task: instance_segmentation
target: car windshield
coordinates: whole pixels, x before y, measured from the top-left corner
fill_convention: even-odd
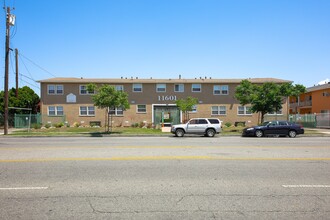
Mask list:
[[[261,124],[264,126],[267,126],[270,122],[271,121],[267,121]]]

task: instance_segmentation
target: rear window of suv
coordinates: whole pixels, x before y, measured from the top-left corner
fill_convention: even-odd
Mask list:
[[[211,124],[220,124],[219,120],[217,119],[208,119]]]

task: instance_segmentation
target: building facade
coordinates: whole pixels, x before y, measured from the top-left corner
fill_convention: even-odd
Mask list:
[[[259,123],[259,115],[251,113],[249,106],[241,106],[238,101],[234,98],[235,90],[240,83],[242,79],[213,79],[209,78],[183,79],[151,79],[128,78],[111,79],[57,78],[47,79],[39,81],[41,85],[41,114],[46,115],[46,119],[43,119],[43,124],[48,123],[54,123],[56,119],[65,117],[65,122],[72,126],[75,122],[86,127],[92,124],[103,124],[107,117],[105,109],[99,109],[93,105],[91,95],[87,90],[87,86],[90,82],[99,86],[105,84],[112,85],[118,90],[125,91],[128,95],[128,100],[131,108],[124,111],[122,108],[110,109],[112,116],[112,123],[116,126],[131,126],[132,124],[141,123],[158,126],[164,121],[173,124],[181,123],[183,119],[182,114],[174,102],[180,99],[184,99],[190,96],[198,99],[198,103],[190,114],[190,118],[195,117],[212,117],[219,118],[224,123],[229,122],[232,124],[239,122],[243,122],[247,125],[253,125]],[[271,78],[252,78],[250,83],[259,84],[267,82],[282,83],[291,81]],[[288,113],[287,103],[283,103],[282,114]]]
[[[326,113],[330,113],[330,83],[326,83],[326,84],[310,87],[306,89],[306,93],[302,94],[298,97],[298,99],[295,97],[290,97],[290,114],[311,114]]]

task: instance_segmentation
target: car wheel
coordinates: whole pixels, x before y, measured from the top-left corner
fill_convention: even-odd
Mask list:
[[[255,135],[257,137],[262,137],[263,135],[263,131],[261,130],[256,130]]]
[[[292,130],[290,131],[289,132],[289,137],[291,138],[295,138],[297,134],[296,131]]]
[[[215,135],[215,131],[212,129],[208,129],[206,132],[207,136],[210,137],[214,137]]]
[[[175,135],[178,137],[183,137],[184,135],[184,131],[182,129],[178,129],[175,131]]]

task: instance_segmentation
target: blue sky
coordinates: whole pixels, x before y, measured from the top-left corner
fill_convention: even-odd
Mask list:
[[[10,47],[18,49],[22,55],[19,60],[20,74],[20,86],[28,85],[39,93],[39,84],[33,81],[56,77],[113,78],[127,77],[152,78],[176,78],[180,75],[184,78],[206,77],[219,78],[238,78],[271,77],[290,80],[308,87],[330,77],[330,0],[324,0],[78,0],[2,0],[2,4],[16,8],[11,13],[16,15],[16,24],[11,30],[12,35]],[[1,10],[0,29],[1,66],[4,74],[5,20],[5,11]],[[15,86],[14,63],[14,53],[11,53],[10,87]],[[3,76],[0,88],[3,91]]]

